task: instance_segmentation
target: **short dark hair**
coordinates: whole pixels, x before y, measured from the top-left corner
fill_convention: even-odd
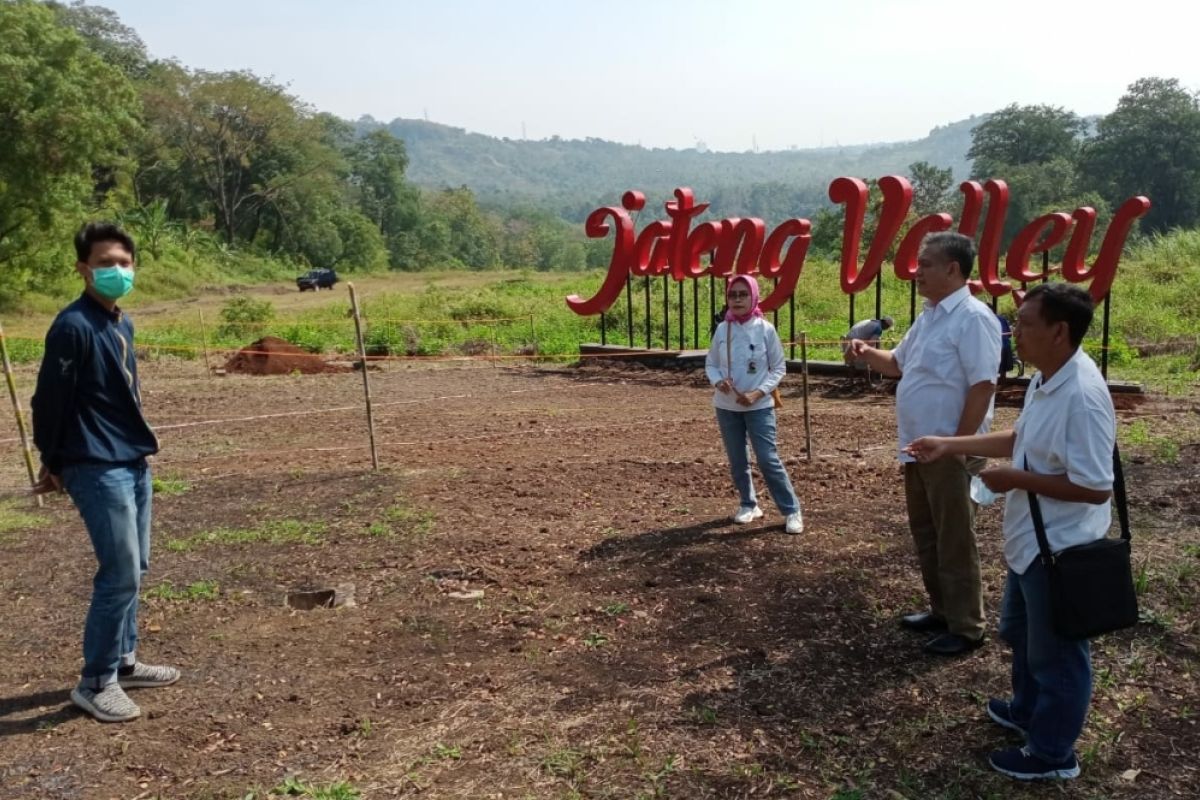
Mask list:
[[[84,225],[75,236],[74,243],[78,262],[87,262],[90,257],[94,243],[114,241],[120,243],[128,250],[131,257],[136,257],[136,248],[132,237],[116,224],[109,222],[89,222]]]
[[[1025,295],[1024,302],[1040,298],[1039,315],[1043,321],[1050,324],[1066,322],[1068,326],[1069,338],[1073,346],[1078,347],[1086,334],[1093,320],[1095,304],[1089,292],[1078,286],[1063,282],[1051,282],[1036,285]]]
[[[922,242],[922,248],[931,247],[935,248],[946,258],[958,264],[964,278],[969,278],[973,270],[976,254],[976,250],[973,240],[969,237],[957,232],[938,232],[927,235]]]

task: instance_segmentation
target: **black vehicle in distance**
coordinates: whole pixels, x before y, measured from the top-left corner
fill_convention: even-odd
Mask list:
[[[334,285],[339,281],[334,269],[325,269],[314,269],[296,279],[297,286],[300,291],[327,289],[332,289]]]

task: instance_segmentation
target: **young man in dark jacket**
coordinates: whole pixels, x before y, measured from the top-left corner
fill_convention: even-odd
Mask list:
[[[61,311],[49,330],[33,403],[34,442],[41,453],[42,467],[35,492],[65,491],[71,496],[85,524],[99,564],[84,632],[82,678],[70,695],[74,703],[101,722],[124,722],[140,716],[140,709],[123,691],[127,688],[167,686],[180,679],[176,668],[143,664],[136,659],[138,598],[141,580],[148,567],[152,488],[147,458],[158,451],[158,441],[143,415],[133,343],[133,324],[116,303],[133,288],[135,244],[117,225],[90,222],[75,237],[76,269],[86,284],[83,296]]]

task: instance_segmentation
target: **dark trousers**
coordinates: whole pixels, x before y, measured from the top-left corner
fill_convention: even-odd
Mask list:
[[[984,459],[969,459],[967,464],[958,458],[948,457],[929,463],[906,463],[904,467],[906,500],[909,522],[931,611],[946,620],[949,631],[975,641],[984,635],[984,614],[980,562],[974,531],[975,504],[970,498],[970,476],[982,467]]]

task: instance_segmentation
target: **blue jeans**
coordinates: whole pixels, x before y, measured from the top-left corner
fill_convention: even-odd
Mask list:
[[[1057,763],[1069,758],[1083,727],[1091,697],[1092,679],[1089,641],[1060,638],[1053,630],[1050,605],[1048,572],[1037,558],[1022,576],[1008,570],[1000,617],[999,634],[1013,649],[1011,717],[1029,733],[1028,746],[1031,753],[1044,760]]]
[[[741,412],[716,408],[717,422],[730,465],[730,471],[742,505],[752,507],[757,504],[750,468],[746,445],[748,437],[757,462],[769,489],[770,496],[781,513],[787,515],[800,510],[800,504],[786,471],[777,453],[776,440],[776,416],[773,408]]]
[[[152,492],[150,471],[147,465],[74,464],[64,468],[62,474],[64,486],[78,509],[88,531],[99,566],[93,581],[93,593],[84,629],[82,686],[98,689],[116,680],[119,667],[134,664],[137,642],[137,614],[140,583],[149,565]]]

